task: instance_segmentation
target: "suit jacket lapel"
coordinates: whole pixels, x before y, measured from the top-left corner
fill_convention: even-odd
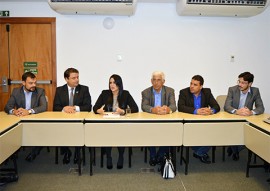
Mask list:
[[[78,96],[80,92],[80,85],[79,85],[75,88],[74,95],[74,99],[73,102],[75,106],[76,104],[74,103],[77,103]]]
[[[63,93],[62,97],[63,95],[63,100],[65,104],[63,104],[68,106],[69,104],[69,93],[67,83],[63,88]]]
[[[36,104],[37,98],[37,90],[34,92],[32,92],[31,101],[31,108],[34,108],[35,105],[38,105]]]
[[[162,97],[160,98],[162,98],[161,102],[161,106],[166,105],[167,105],[166,100],[166,91],[164,85],[162,88]]]
[[[22,108],[25,108],[26,107],[25,103],[26,103],[24,91],[24,88],[23,85],[20,91],[21,97],[21,102],[22,100],[21,104]]]
[[[194,99],[193,94],[189,91],[191,90],[188,90],[189,102],[191,103],[188,103],[192,106],[190,107],[194,107]]]
[[[151,87],[150,92],[150,104],[153,108],[155,104],[155,100],[153,91],[153,87]]]
[[[205,107],[206,103],[206,98],[203,88],[201,91],[201,107]]]
[[[250,87],[250,93],[249,91],[245,102],[245,105],[247,108],[250,102],[251,96],[252,98],[252,92]]]
[[[235,98],[235,105],[238,109],[239,105],[240,99],[240,91],[238,87],[237,88],[235,96],[237,97],[233,98],[234,100]]]

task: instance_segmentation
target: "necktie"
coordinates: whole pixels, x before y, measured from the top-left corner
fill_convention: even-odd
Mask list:
[[[73,106],[73,99],[74,97],[73,92],[74,88],[71,88],[69,100],[69,106]]]

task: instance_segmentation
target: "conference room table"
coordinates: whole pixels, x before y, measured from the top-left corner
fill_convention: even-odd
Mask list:
[[[3,162],[19,149],[21,147],[22,137],[22,126],[19,124],[20,120],[19,118],[11,115],[7,115],[6,113],[2,112],[0,112],[0,164]]]
[[[80,112],[73,114],[69,114],[61,112],[47,112],[21,117],[17,117],[0,112],[1,123],[0,124],[0,164],[22,146],[75,146],[79,147],[86,146],[91,148],[98,147],[115,147],[120,146],[131,147],[154,146],[172,146],[174,154],[175,152],[175,147],[183,145],[186,149],[185,163],[185,175],[188,171],[189,157],[189,147],[196,146],[215,146],[238,145],[246,145],[249,150],[268,162],[270,161],[270,125],[263,122],[262,120],[268,118],[270,114],[265,114],[247,117],[221,112],[207,116],[196,115],[179,112],[166,115],[158,115],[141,112],[123,116],[99,115],[89,112]],[[93,175],[92,162],[90,159],[90,174]],[[173,153],[173,161],[175,165],[176,157]],[[81,166],[79,161],[78,167],[81,174]],[[184,158],[181,152],[181,160]]]
[[[57,146],[55,147],[63,146],[67,146],[84,147],[84,126],[83,122],[88,113],[89,112],[77,112],[72,114],[61,112],[48,112],[50,111],[26,116],[20,118],[23,130],[22,139],[22,146]],[[79,175],[81,175],[81,166],[80,149],[78,149],[79,153],[78,165]],[[55,155],[58,156],[58,154]],[[58,159],[55,160],[58,161]]]
[[[113,147],[121,146],[126,147],[159,146],[170,146],[172,149],[172,160],[175,167],[176,165],[176,151],[175,146],[182,146],[183,132],[183,119],[179,116],[177,112],[172,114],[164,115],[158,115],[142,112],[137,113],[133,113],[126,116],[114,116],[109,114],[103,115],[99,115],[92,113],[88,114],[85,119],[85,146],[93,148],[94,147],[104,147],[108,146]],[[93,173],[92,168],[92,158],[90,155],[90,175],[94,174]]]
[[[186,150],[186,154],[183,158],[183,150],[181,150],[180,161],[181,165],[183,160],[185,163],[185,174],[188,175],[189,157],[189,148],[196,146],[213,146],[212,157],[212,162],[215,162],[215,146],[238,145],[244,145],[244,133],[243,135],[244,124],[246,124],[246,117],[241,116],[228,113],[223,111],[212,115],[207,115],[205,116],[201,115],[197,115],[185,113],[178,113],[183,119],[184,128],[183,145]]]
[[[88,112],[79,112],[72,114],[61,112],[45,112],[21,117],[17,117],[12,115],[8,115],[4,112],[0,112],[1,123],[0,126],[1,131],[0,144],[0,164],[22,146],[73,146],[80,147],[84,146],[84,126],[83,121]],[[81,174],[81,161],[79,153],[78,168],[80,176]]]
[[[246,171],[246,176],[249,177],[249,169],[252,168],[264,167],[264,165],[251,164],[251,161],[252,153],[256,154],[258,156],[264,160],[268,163],[270,163],[270,124],[264,122],[263,120],[269,117],[270,115],[268,114],[261,114],[263,115],[255,116],[251,116],[247,119],[248,123],[244,125],[244,129],[245,145],[248,149],[249,150],[248,155],[248,161]]]

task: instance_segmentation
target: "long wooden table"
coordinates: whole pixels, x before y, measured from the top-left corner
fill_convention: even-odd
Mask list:
[[[184,130],[183,145],[186,149],[186,155],[187,156],[183,157],[183,152],[181,149],[180,164],[185,161],[185,174],[188,175],[189,155],[189,147],[195,146],[216,146],[237,145],[244,145],[244,137],[243,132],[244,124],[246,124],[246,118],[241,116],[235,115],[230,114],[226,112],[221,112],[211,115],[203,116],[184,113],[179,113],[184,119],[183,124],[184,122]],[[214,148],[212,154],[212,162],[215,162],[215,147]]]
[[[88,112],[78,112],[74,114],[69,114],[62,112],[45,112],[39,114],[33,115],[29,115],[21,118],[21,121],[23,129],[22,146],[84,146],[84,127],[83,123],[86,116],[87,116]]]
[[[84,119],[88,112],[79,112],[72,114],[61,112],[45,112],[38,114],[25,116],[20,118],[23,130],[22,137],[22,146],[71,146],[80,147],[84,146],[84,127],[83,123]],[[81,175],[81,167],[80,148],[78,156],[79,156],[78,163],[79,175]],[[55,160],[58,161],[58,158]]]
[[[263,122],[263,118],[264,120],[270,116],[268,114],[264,114],[256,117],[253,116],[249,118],[248,119],[248,123],[244,125],[244,134],[245,140],[244,142],[249,151],[248,154],[248,161],[246,171],[246,176],[249,177],[249,169],[251,168],[264,167],[264,165],[257,165],[251,164],[251,162],[252,152],[267,162],[270,163],[270,124]]]
[[[30,115],[22,117],[17,117],[12,115],[8,115],[3,112],[0,112],[1,121],[0,130],[1,128],[0,143],[0,163],[1,163],[14,153],[17,150],[22,146],[77,146],[81,147],[84,146],[84,127],[83,123],[84,119],[88,112],[81,112],[73,114],[69,114],[61,112],[45,112],[38,114]],[[81,173],[81,162],[80,157],[78,162],[79,176]]]
[[[14,116],[9,116],[2,112],[0,112],[0,164],[4,161],[14,153],[21,147],[22,137],[22,126],[19,124],[20,120],[20,119]]]
[[[157,115],[146,113],[135,113],[128,116],[122,116],[114,118],[109,118],[106,116],[89,113],[85,119],[85,146],[90,147],[118,146],[123,146],[127,147],[136,146],[171,146],[173,149],[172,154],[173,152],[172,160],[175,166],[176,162],[175,146],[182,146],[183,130],[183,125],[182,121],[183,119],[179,117],[178,113],[175,113],[167,115]],[[92,158],[90,155],[90,175],[93,175],[92,168]]]
[[[0,112],[1,123],[0,124],[0,164],[21,146],[82,146],[93,147],[116,146],[179,146],[183,145],[187,148],[191,146],[203,146],[246,145],[248,149],[256,154],[268,162],[270,161],[270,125],[261,121],[269,116],[269,113],[256,116],[245,117],[222,112],[208,116],[201,116],[177,112],[167,115],[156,115],[142,112],[116,118],[104,118],[103,116],[92,113],[82,112],[74,114],[68,114],[61,112],[46,112],[27,116],[19,118]],[[187,175],[188,164],[188,160],[184,171]],[[92,175],[92,163],[90,163],[90,172]]]

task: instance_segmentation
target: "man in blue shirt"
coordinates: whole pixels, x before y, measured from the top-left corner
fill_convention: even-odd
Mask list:
[[[164,115],[169,114],[176,111],[176,106],[174,89],[170,88],[171,87],[164,86],[165,80],[165,76],[163,72],[157,71],[153,72],[151,80],[152,86],[142,91],[142,101],[141,106],[143,111],[146,112],[155,114],[160,115]],[[160,147],[158,151],[156,153],[156,148],[154,147],[149,147],[150,155],[150,159],[149,163],[151,166],[155,166],[156,164],[160,164],[164,156],[164,154],[169,152],[169,147]]]
[[[214,114],[220,111],[220,108],[217,102],[213,96],[210,89],[208,88],[203,88],[204,81],[203,77],[199,75],[194,75],[190,83],[190,87],[180,90],[179,98],[178,103],[178,111],[188,113],[200,115],[209,115]],[[209,164],[210,162],[208,154],[207,154],[210,148],[209,146],[198,146],[196,147],[191,147],[194,151],[193,156],[196,158],[200,159],[201,162]]]

